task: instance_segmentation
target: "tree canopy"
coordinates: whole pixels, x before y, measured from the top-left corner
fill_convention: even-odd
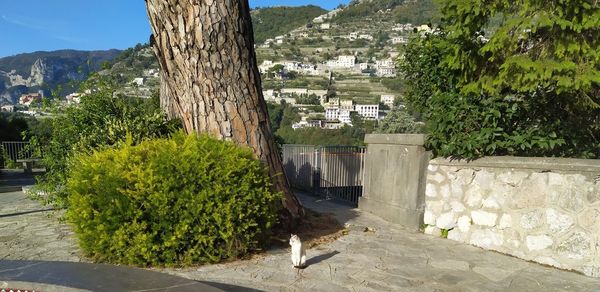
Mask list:
[[[446,156],[475,157],[485,155],[600,157],[600,6],[596,0],[555,0],[551,1],[529,0],[515,1],[497,0],[473,0],[465,1],[451,0],[442,5],[443,20],[439,30],[427,36],[414,38],[407,47],[405,58],[401,65],[407,81],[407,99],[417,111],[422,112],[427,120],[430,134],[428,144],[437,155]],[[490,24],[499,25],[493,35],[487,36]]]

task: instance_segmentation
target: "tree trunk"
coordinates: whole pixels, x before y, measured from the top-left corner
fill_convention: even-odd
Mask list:
[[[246,145],[252,148],[256,156],[268,165],[276,189],[283,192],[284,196],[282,203],[290,218],[295,221],[304,215],[304,211],[300,203],[290,190],[284,174],[281,159],[274,141],[272,132],[261,87],[260,75],[257,67],[249,5],[247,0],[213,0],[191,1],[163,0],[146,0],[147,10],[154,38],[154,49],[161,68],[161,89],[166,88],[161,94],[161,105],[166,112],[181,119],[186,132],[206,132],[220,139],[231,140],[240,145]]]

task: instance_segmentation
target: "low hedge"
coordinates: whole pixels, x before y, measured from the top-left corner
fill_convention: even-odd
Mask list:
[[[255,159],[249,149],[242,149],[232,143],[220,141],[209,137],[177,133],[170,139],[161,139],[145,141],[135,146],[127,145],[80,156],[73,160],[68,177],[69,203],[67,218],[74,227],[82,250],[95,261],[139,265],[183,265],[218,262],[224,259],[239,257],[255,249],[261,248],[268,238],[270,229],[275,223],[280,194],[272,192],[270,180],[262,163]]]

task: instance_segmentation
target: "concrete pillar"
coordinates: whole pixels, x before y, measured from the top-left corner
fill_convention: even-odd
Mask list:
[[[364,192],[359,201],[359,208],[379,216],[390,222],[399,224],[412,229],[418,229],[422,225],[425,202],[426,173],[430,154],[423,147],[426,136],[421,134],[369,134],[364,138],[367,145],[367,152],[365,160],[364,179]]]

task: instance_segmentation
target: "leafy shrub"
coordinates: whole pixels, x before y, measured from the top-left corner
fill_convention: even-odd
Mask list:
[[[213,263],[225,259],[238,257],[260,247],[266,240],[270,229],[275,223],[279,193],[272,193],[267,171],[259,161],[254,159],[251,150],[239,148],[230,142],[225,142],[204,136],[186,135],[179,131],[170,139],[147,140],[133,147],[129,142],[120,147],[97,151],[90,155],[79,155],[70,166],[68,179],[69,205],[67,217],[74,227],[82,248],[86,254],[96,261],[140,265],[174,265],[198,263]]]
[[[415,118],[406,111],[397,107],[393,108],[395,109],[390,110],[387,116],[377,124],[376,133],[386,133],[390,134],[397,133],[420,133],[423,131],[422,127],[419,123],[415,121]]]
[[[426,119],[429,134],[427,145],[438,156],[474,158],[486,155],[548,156],[588,158],[600,158],[600,59],[597,55],[600,32],[599,7],[578,1],[563,1],[553,6],[544,2],[528,0],[511,5],[499,2],[493,5],[481,0],[472,1],[468,6],[462,1],[452,0],[442,3],[443,21],[439,31],[426,36],[413,38],[406,48],[404,58],[400,66],[405,79],[407,102]],[[486,38],[486,29],[495,26],[496,32]]]
[[[116,91],[114,81],[107,78],[102,78],[98,75],[93,75],[84,86],[93,89],[92,93],[82,97],[80,105],[68,108],[51,120],[51,133],[48,138],[38,141],[44,154],[43,163],[48,171],[38,182],[37,187],[49,194],[46,200],[58,208],[66,207],[66,196],[65,187],[69,159],[79,153],[84,153],[121,144],[127,135],[131,135],[133,143],[139,143],[145,139],[165,137],[177,129],[179,121],[168,121],[166,117],[161,111],[157,101],[132,97],[118,96],[113,97],[114,92]]]

